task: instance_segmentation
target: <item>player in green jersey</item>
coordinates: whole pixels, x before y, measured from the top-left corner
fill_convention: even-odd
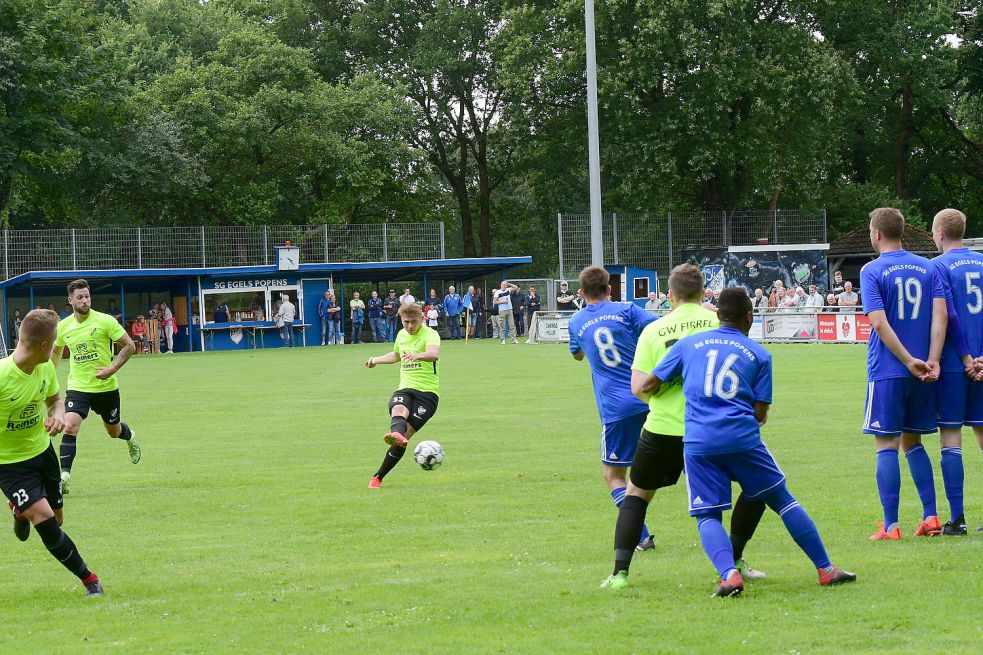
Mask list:
[[[50,361],[52,345],[55,339],[58,316],[54,311],[39,309],[28,313],[19,327],[19,339],[13,354],[0,361],[0,410],[6,418],[0,437],[0,486],[14,515],[14,532],[21,541],[28,540],[32,524],[46,547],[53,556],[82,581],[86,596],[97,596],[103,593],[99,579],[86,565],[73,541],[62,531],[63,511],[59,463],[51,441],[64,427],[64,402],[60,395],[55,367]]]
[[[691,264],[683,264],[674,268],[669,279],[669,299],[673,309],[668,315],[646,326],[639,337],[632,366],[632,391],[649,405],[649,413],[641,433],[632,463],[627,492],[620,509],[615,531],[615,563],[612,575],[602,583],[602,587],[620,589],[627,585],[629,565],[642,531],[648,506],[657,489],[675,485],[683,471],[683,446],[685,403],[680,379],[668,381],[653,395],[639,393],[639,385],[645,381],[674,344],[684,337],[715,328],[719,325],[715,312],[703,308],[700,303],[704,293],[704,276],[699,268]],[[764,574],[749,567],[742,557],[745,544],[750,540],[765,509],[765,503],[747,501],[742,493],[734,507],[731,524],[731,538],[737,562],[745,579],[761,579]]]
[[[91,410],[100,415],[109,437],[126,441],[132,464],[139,463],[142,452],[130,427],[121,421],[119,386],[115,375],[135,351],[135,345],[121,325],[111,316],[91,309],[90,285],[80,278],[68,284],[68,299],[74,313],[59,322],[51,360],[56,366],[60,360],[63,348],[67,346],[71,355],[66,398],[66,413],[64,433],[60,447],[60,457],[63,493],[68,494],[71,482],[71,473],[77,450],[77,437],[81,424]],[[114,359],[111,346],[115,343],[120,349]]]
[[[366,367],[373,368],[377,365],[400,363],[399,388],[392,394],[389,404],[391,420],[390,430],[383,439],[390,447],[380,468],[371,479],[368,486],[372,489],[379,488],[383,479],[396,465],[405,453],[410,437],[421,429],[436,412],[439,399],[439,381],[438,364],[440,345],[440,337],[436,331],[423,324],[422,309],[415,303],[407,303],[398,308],[403,327],[396,337],[393,351],[379,357],[370,357],[365,363]]]

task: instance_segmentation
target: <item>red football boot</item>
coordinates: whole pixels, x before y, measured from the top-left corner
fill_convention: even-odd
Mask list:
[[[883,522],[876,522],[879,530],[869,537],[869,540],[873,541],[884,540],[901,540],[901,535],[900,528],[896,527],[889,532],[885,532]]]

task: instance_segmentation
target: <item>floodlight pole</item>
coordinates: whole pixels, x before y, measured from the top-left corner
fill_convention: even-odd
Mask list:
[[[585,17],[588,99],[588,120],[590,199],[591,265],[604,266],[603,258],[601,200],[598,121],[597,80],[595,39],[594,8],[593,0],[585,0]]]

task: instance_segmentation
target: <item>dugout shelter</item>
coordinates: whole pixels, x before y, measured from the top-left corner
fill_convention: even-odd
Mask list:
[[[160,301],[168,302],[179,329],[174,336],[175,351],[233,350],[283,346],[283,340],[273,320],[280,299],[287,295],[297,308],[294,330],[294,345],[320,344],[320,325],[317,309],[318,303],[326,290],[334,290],[343,308],[342,321],[347,324],[349,294],[345,294],[345,285],[369,283],[385,296],[389,283],[414,280],[429,288],[429,281],[454,281],[458,287],[475,278],[500,274],[509,269],[531,263],[531,256],[472,258],[373,262],[289,264],[286,257],[274,264],[258,266],[142,269],[29,271],[0,282],[0,306],[2,310],[4,335],[10,335],[14,310],[19,309],[22,316],[32,308],[53,305],[60,314],[65,306],[67,283],[82,277],[90,283],[93,309],[106,312],[111,298],[121,311],[128,334],[135,318]]]

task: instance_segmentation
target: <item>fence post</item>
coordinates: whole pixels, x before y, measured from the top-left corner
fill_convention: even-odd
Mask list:
[[[440,240],[440,249],[441,259],[446,259],[445,250],[445,226],[443,221],[439,222]]]
[[[724,248],[728,246],[727,223],[727,213],[725,209],[721,213],[721,226],[722,232],[721,237],[721,244]]]
[[[9,230],[5,228],[4,233],[4,279],[10,279],[9,268],[9,256],[8,252],[9,246]]]
[[[560,279],[565,279],[564,270],[563,250],[562,227],[562,214],[558,212],[557,216],[558,238],[558,257],[559,275]]]
[[[268,236],[268,226],[264,225],[262,233],[262,247],[263,251],[264,265],[269,265],[269,259]]]
[[[330,261],[329,252],[329,247],[328,224],[322,224],[322,228],[324,245],[324,263],[328,263]]]
[[[73,270],[78,270],[77,261],[76,233],[75,228],[71,228],[71,233],[72,262]]]
[[[672,232],[672,216],[671,212],[667,212],[667,219],[668,251],[668,262],[669,270],[672,271],[674,260],[673,256],[674,252],[674,248]]]
[[[774,223],[774,235],[775,245],[779,244],[778,220],[780,209],[776,209],[774,214],[775,218]]]
[[[142,270],[142,229],[139,227],[137,227],[137,268]]]
[[[205,237],[205,227],[203,224],[200,228],[201,250],[201,254],[202,268],[205,268],[207,265],[206,260]]]
[[[388,263],[388,244],[387,223],[384,222],[382,225],[382,232],[383,254],[383,261]]]
[[[827,213],[826,208],[821,209],[822,221],[822,243],[828,243],[827,230]]]
[[[618,234],[618,230],[617,213],[612,213],[613,221],[613,236],[614,264],[617,265],[619,264],[619,253]]]

